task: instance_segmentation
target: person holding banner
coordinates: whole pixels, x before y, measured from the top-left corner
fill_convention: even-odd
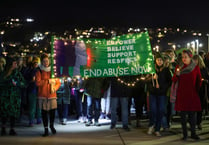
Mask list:
[[[50,123],[50,128],[53,134],[56,134],[56,130],[54,127],[55,111],[57,107],[57,97],[56,92],[59,88],[61,85],[61,83],[59,79],[57,78],[51,78],[51,68],[49,58],[50,57],[46,54],[42,54],[41,59],[41,63],[40,68],[36,73],[36,84],[38,87],[38,96],[39,106],[41,109],[43,123],[44,129],[44,134],[41,136],[45,137],[49,135],[48,130],[48,115],[49,113]]]
[[[130,81],[130,76],[122,76],[120,77],[115,77],[111,78],[111,124],[110,129],[114,129],[116,127],[117,119],[117,112],[119,101],[120,101],[121,110],[122,122],[123,129],[127,131],[130,131],[130,128],[128,126],[128,121],[129,115],[128,104],[129,102],[130,88],[123,82]]]
[[[169,88],[171,84],[171,79],[172,77],[169,68],[164,66],[164,62],[163,57],[160,53],[156,53],[158,54],[155,54],[155,66],[156,74],[153,74],[152,78],[149,84],[149,94],[150,92],[149,101],[150,108],[149,121],[149,128],[147,133],[150,134],[152,134],[154,130],[154,132],[156,136],[161,136],[160,131],[162,120],[163,116],[165,115],[166,107],[167,102],[166,104],[167,97],[166,95]]]
[[[94,118],[94,124],[96,126],[100,126],[99,121],[98,123],[100,114],[101,106],[100,101],[101,103],[101,98],[104,94],[104,93],[108,88],[109,84],[106,78],[89,78],[83,82],[83,87],[85,91],[84,93],[87,95],[87,114],[88,122],[84,125],[89,126],[93,123],[92,121],[93,121]]]

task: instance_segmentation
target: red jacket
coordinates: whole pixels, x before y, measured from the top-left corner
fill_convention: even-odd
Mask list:
[[[198,93],[199,90],[201,85],[201,74],[200,70],[198,66],[194,66],[196,67],[190,72],[185,74],[182,74],[178,77],[177,77],[174,72],[174,75],[172,79],[175,83],[178,79],[178,85],[176,101],[175,106],[175,110],[178,111],[201,111],[201,106],[200,99]],[[183,68],[184,68],[188,66],[184,65]],[[177,68],[178,67],[180,66],[176,66],[175,72]]]
[[[40,71],[42,72],[38,71],[36,73],[36,84],[38,87],[38,97],[41,98],[39,97],[50,98],[56,98],[56,92],[55,93],[51,93],[51,85],[49,84],[49,80],[51,77],[51,71],[47,72],[43,70]],[[61,84],[60,80],[57,77],[56,82],[54,86],[56,91],[59,89],[59,88]]]

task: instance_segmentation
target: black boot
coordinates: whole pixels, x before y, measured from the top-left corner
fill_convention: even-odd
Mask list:
[[[6,134],[6,128],[4,127],[2,127],[1,132],[1,136],[5,136]]]
[[[44,137],[45,137],[49,136],[48,129],[49,128],[45,127],[44,134],[41,135]]]
[[[53,125],[50,125],[50,127],[52,134],[56,134],[56,130]]]

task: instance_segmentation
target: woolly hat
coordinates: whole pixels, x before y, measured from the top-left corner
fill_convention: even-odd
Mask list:
[[[192,52],[188,49],[187,50],[183,50],[183,53],[187,53],[190,58],[194,57],[193,56]]]
[[[37,57],[33,57],[32,63],[34,64],[35,63],[39,63],[39,58]]]

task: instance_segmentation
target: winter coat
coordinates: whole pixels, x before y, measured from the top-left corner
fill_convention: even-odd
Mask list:
[[[122,76],[120,77],[112,77],[111,80],[111,97],[131,97],[131,88],[124,83],[129,83],[131,80],[131,76]],[[122,84],[121,80],[122,81],[124,82]],[[120,79],[121,81],[119,81]]]
[[[109,84],[106,78],[89,78],[83,82],[83,87],[85,90],[85,92],[84,93],[91,96],[91,97],[95,98],[99,98],[103,97],[104,93],[108,88]]]
[[[36,73],[36,84],[38,87],[38,97],[41,98],[57,98],[56,96],[56,92],[52,93],[51,92],[51,84],[49,84],[49,80],[51,77],[51,71],[39,70]],[[61,84],[60,80],[58,78],[54,79],[56,80],[54,87],[56,91],[58,90]]]
[[[149,90],[150,94],[156,95],[159,96],[167,96],[167,92],[170,86],[171,86],[172,78],[170,71],[168,67],[165,67],[161,70],[163,71],[156,71],[156,73],[158,77],[158,82],[160,87],[158,88],[156,88],[156,81],[150,80],[149,86]]]
[[[193,70],[190,72],[179,75],[181,76],[176,76],[176,73],[174,73],[172,80],[172,81],[177,82],[178,80],[177,98],[176,96],[175,109],[177,111],[201,111],[201,107],[200,100],[198,93],[199,90],[201,85],[201,75],[200,68],[197,66],[195,66]],[[182,69],[187,67],[189,66],[185,65],[182,68]],[[175,72],[178,67],[179,69],[179,66],[176,66]]]

